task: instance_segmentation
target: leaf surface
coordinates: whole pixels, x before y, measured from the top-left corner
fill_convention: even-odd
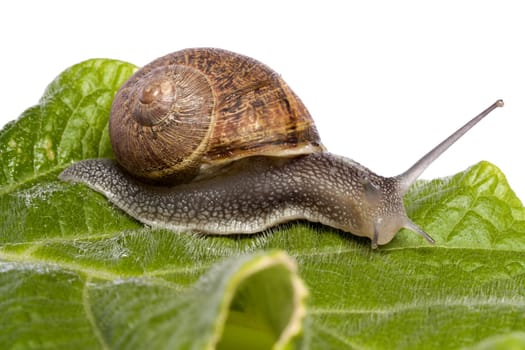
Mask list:
[[[525,313],[525,210],[498,168],[485,161],[449,178],[418,182],[404,198],[410,217],[436,239],[437,245],[429,246],[419,235],[402,230],[391,243],[372,252],[369,240],[314,224],[297,221],[251,237],[223,237],[180,234],[144,227],[111,205],[104,197],[82,185],[62,183],[56,177],[66,166],[80,159],[112,156],[107,130],[108,113],[115,92],[137,67],[115,60],[90,60],[71,67],[51,83],[37,106],[28,109],[19,119],[0,130],[0,325],[0,343],[6,348],[122,349],[149,348],[243,348],[257,346],[262,349],[275,345],[302,349],[463,348],[481,349],[523,343]],[[306,306],[303,283],[309,291]]]

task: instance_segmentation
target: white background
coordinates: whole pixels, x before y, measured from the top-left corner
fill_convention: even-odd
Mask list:
[[[497,110],[455,145],[423,174],[424,179],[453,174],[483,159],[493,162],[506,173],[511,184],[521,198],[525,198],[525,170],[523,166],[525,94],[525,11],[519,1],[392,1],[301,1],[267,0],[255,2],[243,1],[169,1],[89,1],[4,1],[0,6],[1,67],[0,96],[0,126],[16,118],[28,107],[37,103],[48,83],[65,68],[89,58],[102,57],[121,59],[141,66],[162,55],[188,47],[212,46],[236,51],[256,58],[279,72],[305,103],[316,121],[324,143],[331,151],[353,158],[382,175],[394,175],[401,172],[451,132],[499,98],[505,99],[506,107]]]

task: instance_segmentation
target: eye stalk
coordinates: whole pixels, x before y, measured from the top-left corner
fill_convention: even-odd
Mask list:
[[[499,99],[486,109],[468,122],[443,141],[425,155],[406,171],[398,176],[397,177],[401,184],[402,195],[406,193],[411,185],[414,183],[424,170],[452,145],[474,126],[478,123],[495,109],[504,106],[503,100]]]

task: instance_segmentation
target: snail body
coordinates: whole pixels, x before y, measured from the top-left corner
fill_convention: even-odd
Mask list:
[[[249,234],[259,232],[284,222],[300,219],[316,222],[371,239],[373,248],[389,242],[401,228],[408,228],[420,234],[431,244],[435,241],[408,218],[403,203],[403,196],[411,185],[432,162],[479,121],[504,102],[499,100],[462,127],[428,153],[404,173],[394,177],[383,177],[350,159],[327,152],[322,144],[312,119],[301,101],[275,72],[255,60],[226,51],[214,49],[188,49],[160,58],[135,73],[116,95],[110,118],[110,135],[117,160],[93,159],[81,161],[65,169],[58,177],[65,181],[80,182],[105,195],[110,201],[136,219],[150,226],[164,228],[179,232],[194,231],[213,234]],[[205,128],[195,119],[194,110],[203,113]],[[176,128],[164,137],[162,128],[173,122]],[[196,137],[195,148],[186,147]],[[203,98],[191,94],[204,91]],[[191,81],[197,81],[197,88],[191,87]],[[149,112],[153,119],[143,120]],[[143,77],[155,79],[143,83]],[[138,145],[138,153],[129,151]]]
[[[340,229],[361,236],[369,236],[374,229],[371,225],[374,217],[380,216],[384,218],[382,225],[389,225],[389,218],[397,219],[397,213],[404,210],[401,197],[383,198],[374,191],[376,187],[391,188],[390,193],[395,194],[399,183],[396,179],[381,177],[349,159],[329,153],[315,153],[283,161],[274,157],[258,157],[238,162],[220,176],[170,187],[145,185],[122,170],[115,161],[94,159],[81,162],[82,166],[74,166],[63,172],[62,179],[71,180],[80,179],[95,190],[103,193],[117,206],[142,222],[154,227],[161,227],[180,232],[191,231],[218,234],[256,233],[281,223],[296,219],[304,219]],[[382,245],[392,238],[382,234],[377,243]],[[388,204],[366,206],[367,202]],[[397,221],[393,226],[401,227]]]

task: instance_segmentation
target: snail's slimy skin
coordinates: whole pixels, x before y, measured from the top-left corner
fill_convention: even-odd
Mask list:
[[[216,177],[170,187],[148,185],[134,179],[112,160],[104,159],[92,159],[79,162],[66,169],[60,176],[60,180],[83,183],[103,194],[113,203],[131,216],[148,225],[182,232],[195,231],[213,234],[224,234],[255,233],[285,222],[300,219],[316,222],[372,239],[374,245],[388,243],[401,228],[407,225],[408,221],[399,188],[399,180],[379,176],[352,160],[328,153],[317,153],[296,158],[286,159],[267,157],[255,157],[238,162]]]

